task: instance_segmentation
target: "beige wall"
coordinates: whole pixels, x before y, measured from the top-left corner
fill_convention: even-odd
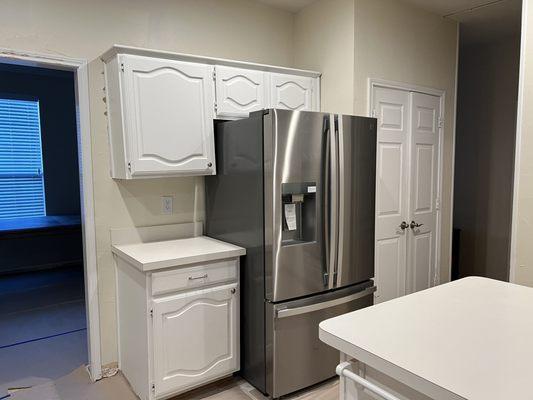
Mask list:
[[[56,54],[91,60],[96,58],[114,43],[286,66],[291,66],[293,59],[292,37],[293,33],[293,15],[249,0],[191,0],[187,1],[103,0],[1,0],[0,5],[0,47],[4,47],[41,53]],[[102,89],[104,85],[101,62],[96,61],[90,64],[91,126],[92,132],[95,209],[102,354],[102,363],[108,363],[117,360],[115,301],[115,282],[109,237],[110,228],[151,225],[192,221],[196,210],[198,221],[203,219],[203,178],[159,179],[128,182],[113,181],[109,176],[109,155]],[[174,210],[171,216],[160,216],[160,195],[174,195]]]
[[[377,77],[445,89],[447,96],[444,220],[448,229],[451,158],[451,129],[452,125],[455,63],[455,25],[395,0],[336,0],[321,0],[295,15],[249,0],[91,0],[0,0],[0,47],[88,59],[94,59],[114,43],[294,67],[318,69],[324,73],[322,98],[324,110],[348,113],[366,114],[366,77]],[[165,179],[121,182],[109,179],[109,151],[104,113],[102,64],[95,60],[90,66],[90,81],[93,166],[95,185],[98,275],[101,319],[102,363],[108,363],[117,359],[114,274],[109,239],[109,229],[190,221],[203,219],[203,178]],[[170,216],[160,216],[160,195],[174,195],[174,213]],[[448,264],[449,244],[445,235],[443,249],[443,266]]]
[[[445,90],[445,114],[443,171],[441,257],[441,282],[448,279],[450,264],[450,231],[453,152],[453,138],[456,68],[457,32],[457,23],[414,7],[399,0],[355,0],[355,69],[354,78],[355,114],[367,115],[367,100],[368,78],[378,78]]]
[[[454,228],[462,229],[459,258],[459,277],[476,275],[508,281],[515,140],[519,55],[520,40],[518,36],[508,36],[489,43],[478,43],[461,46],[460,54],[457,114],[456,149],[454,204]]]
[[[321,83],[321,110],[349,114],[353,114],[353,105],[354,101],[353,92],[354,52],[354,0],[319,0],[295,14],[294,29],[294,63],[300,68],[315,70],[322,72]]]
[[[523,0],[523,10],[526,15],[527,22],[523,28],[522,39],[521,82],[523,93],[522,105],[518,107],[521,114],[518,120],[518,127],[522,134],[517,140],[518,160],[515,172],[516,194],[516,204],[513,232],[513,245],[511,261],[514,265],[514,282],[533,287],[533,111],[533,2],[529,0]]]

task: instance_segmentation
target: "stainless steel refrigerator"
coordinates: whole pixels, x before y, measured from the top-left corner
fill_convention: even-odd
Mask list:
[[[246,247],[247,253],[241,264],[241,372],[244,378],[265,394],[275,398],[312,385],[334,376],[340,355],[318,339],[318,324],[325,319],[371,305],[373,301],[375,210],[376,119],[343,115],[270,109],[252,113],[249,118],[217,123],[215,137],[217,176],[206,177],[206,235]]]

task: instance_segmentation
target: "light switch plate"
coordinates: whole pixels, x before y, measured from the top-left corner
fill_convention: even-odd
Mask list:
[[[164,215],[171,215],[173,211],[173,197],[171,196],[162,196],[161,199],[161,214]]]

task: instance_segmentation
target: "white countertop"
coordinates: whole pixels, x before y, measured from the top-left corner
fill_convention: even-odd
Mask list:
[[[245,254],[246,252],[244,248],[227,243],[205,236],[199,236],[197,237],[141,243],[136,243],[117,245],[111,246],[114,253],[142,271],[149,271],[153,270],[221,259],[237,257]]]
[[[508,399],[533,399],[533,289],[485,278],[472,277],[456,281],[324,321],[320,325],[320,337],[325,343],[435,399],[503,400]]]

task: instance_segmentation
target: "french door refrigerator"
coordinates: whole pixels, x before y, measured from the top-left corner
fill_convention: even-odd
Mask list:
[[[251,113],[247,119],[217,123],[215,137],[217,175],[206,177],[206,232],[209,236],[245,247],[248,251],[241,264],[241,372],[244,378],[265,394],[276,398],[333,377],[339,358],[338,352],[324,344],[318,339],[318,324],[325,319],[371,305],[373,300],[375,209],[376,120],[371,118],[310,112],[270,109]]]

